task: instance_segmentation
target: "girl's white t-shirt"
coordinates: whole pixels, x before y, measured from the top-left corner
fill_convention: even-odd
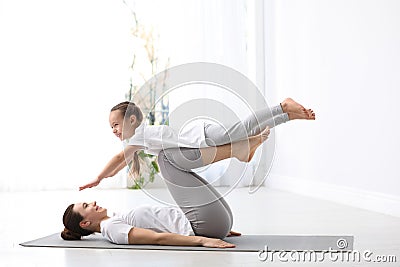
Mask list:
[[[176,147],[203,148],[201,147],[207,147],[205,139],[204,123],[188,125],[181,129],[178,133],[171,127],[167,125],[161,125],[159,126],[142,124],[135,129],[135,133],[131,138],[124,141],[124,145],[134,145],[143,147],[146,154],[158,155],[159,152],[164,149]]]
[[[128,234],[133,227],[143,228],[152,230],[156,232],[164,232],[175,233],[188,236],[194,234],[193,230],[190,223],[180,208],[173,207],[151,206],[145,205],[147,206],[141,206],[124,213],[118,213],[110,218],[105,220],[100,223],[101,231],[102,236],[109,240],[110,242],[118,244],[129,244],[128,239]]]

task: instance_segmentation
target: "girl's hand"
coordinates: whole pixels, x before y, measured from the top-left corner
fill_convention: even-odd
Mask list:
[[[96,186],[100,183],[102,179],[98,178],[97,179],[83,186],[79,187],[79,191],[89,188],[95,187]]]
[[[202,242],[202,246],[206,247],[215,248],[231,248],[235,247],[235,245],[224,241],[220,239],[208,238],[204,238],[204,241]]]

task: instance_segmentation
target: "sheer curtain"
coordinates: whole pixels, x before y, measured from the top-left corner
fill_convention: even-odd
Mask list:
[[[221,64],[240,72],[248,77],[259,86],[260,90],[264,91],[264,54],[259,52],[263,50],[263,38],[262,1],[246,0],[210,0],[200,1],[194,0],[180,1],[176,0],[168,1],[132,1],[126,0],[127,5],[136,12],[138,19],[148,26],[151,25],[159,35],[160,58],[165,62],[167,56],[171,67],[190,62],[211,62]],[[183,86],[169,94],[170,113],[172,113],[182,105],[195,99],[204,100],[204,105],[196,106],[196,109],[211,109],[207,104],[207,99],[211,99],[221,104],[213,107],[213,111],[224,125],[228,126],[234,122],[233,114],[227,114],[223,111],[229,109],[241,119],[249,114],[249,110],[237,97],[215,86],[197,85]],[[232,178],[234,172],[239,172],[245,168],[242,163],[235,162],[231,163],[227,160],[213,165],[200,173],[204,177],[215,185],[231,185],[235,182]],[[254,167],[251,162],[247,167],[240,185],[248,185],[252,180]],[[174,121],[172,117],[169,124],[174,127]]]
[[[1,35],[0,50],[0,108],[2,116],[0,147],[1,172],[0,179],[0,191],[16,191],[74,189],[95,177],[112,155],[121,149],[121,143],[112,135],[108,122],[109,109],[115,104],[124,100],[129,87],[129,69],[135,49],[131,33],[133,23],[131,10],[135,11],[139,19],[144,25],[151,26],[158,37],[159,57],[166,62],[169,58],[169,66],[198,61],[213,62],[223,64],[241,72],[256,81],[256,43],[254,34],[255,6],[252,1],[242,0],[201,1],[191,0],[148,1],[144,0],[133,1],[87,0],[55,1],[47,0],[27,1],[0,0],[0,31]],[[106,180],[101,187],[124,187],[126,182],[123,171],[115,178]],[[199,97],[217,98],[222,96],[215,90],[204,88],[199,90]],[[170,109],[186,99],[170,95]],[[221,171],[222,166],[216,167],[209,176]],[[221,184],[230,182],[221,180]]]

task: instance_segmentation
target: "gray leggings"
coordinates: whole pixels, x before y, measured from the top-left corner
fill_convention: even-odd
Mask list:
[[[172,196],[192,225],[193,230],[196,235],[218,238],[225,238],[229,233],[232,227],[233,221],[232,211],[227,203],[217,190],[204,179],[190,170],[204,166],[201,157],[200,149],[196,148],[170,148],[161,151],[158,156],[158,163],[163,177]],[[208,145],[221,145],[244,139],[257,134],[268,125],[271,128],[289,120],[288,115],[282,112],[280,105],[272,108],[272,113],[267,109],[257,111],[242,122],[238,122],[228,129],[226,129],[218,125],[208,124],[205,128],[206,141]]]

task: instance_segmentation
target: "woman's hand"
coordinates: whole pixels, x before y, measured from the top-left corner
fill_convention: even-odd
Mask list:
[[[96,186],[100,183],[102,179],[98,178],[93,181],[83,186],[79,187],[79,191],[89,188],[95,187]]]
[[[206,247],[215,248],[231,248],[235,247],[235,245],[224,241],[220,239],[208,238],[205,237],[202,243],[202,246]]]

